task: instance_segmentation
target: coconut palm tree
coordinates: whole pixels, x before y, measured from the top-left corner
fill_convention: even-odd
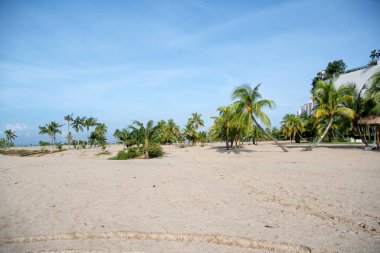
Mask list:
[[[301,134],[299,133],[302,133],[304,129],[304,123],[301,118],[293,114],[287,114],[283,117],[282,124],[282,128],[283,132],[286,136],[290,137],[291,143],[295,138],[297,133],[301,138]]]
[[[107,144],[105,135],[107,132],[107,126],[103,123],[99,123],[96,127],[93,132],[91,132],[89,139],[89,144],[97,146],[102,146],[105,150],[105,145]]]
[[[267,99],[261,99],[261,95],[259,92],[260,83],[253,88],[249,85],[245,85],[235,88],[232,94],[232,100],[238,100],[234,103],[242,114],[247,124],[252,124],[252,122],[281,148],[282,148],[285,153],[289,151],[282,145],[268,132],[259,124],[256,118],[260,119],[263,123],[269,126],[270,125],[270,121],[266,114],[261,110],[265,107],[273,108],[275,105],[274,101]]]
[[[176,125],[173,119],[169,119],[167,123],[166,130],[168,134],[169,138],[166,140],[173,140],[171,141],[176,142],[180,133],[180,129],[178,125]]]
[[[71,125],[77,133],[78,137],[78,141],[77,139],[78,144],[77,146],[79,149],[79,131],[83,131],[84,122],[84,118],[82,118],[78,116],[72,121]]]
[[[230,131],[232,127],[234,122],[233,119],[235,115],[231,106],[224,106],[218,108],[219,116],[215,117],[211,117],[214,119],[214,125],[210,128],[210,132],[213,137],[213,138],[217,139],[221,138],[226,140],[226,148],[229,149],[230,133]]]
[[[141,122],[135,120],[132,125],[129,126],[129,128],[132,132],[135,137],[137,142],[142,144],[143,146],[144,153],[145,159],[149,159],[149,149],[151,145],[158,142],[158,134],[159,126],[154,126],[154,122],[152,120],[148,121],[146,125],[145,125]]]
[[[57,145],[56,144],[56,137],[55,137],[57,133],[61,133],[61,131],[59,128],[63,126],[54,121],[53,121],[43,126],[39,126],[40,131],[39,134],[47,134],[51,138],[53,146]]]
[[[198,139],[201,143],[201,147],[203,147],[205,142],[207,142],[208,138],[208,136],[206,132],[204,131],[200,131],[198,134]]]
[[[11,129],[7,129],[9,130],[5,130],[5,133],[4,131],[7,141],[13,145],[13,140],[18,137],[17,136]]]
[[[194,125],[191,121],[190,118],[189,120],[185,127],[184,132],[187,139],[193,143],[194,146],[196,143],[197,134],[196,129]]]
[[[192,113],[192,117],[191,118],[190,117],[188,121],[192,123],[190,124],[193,124],[196,130],[199,128],[204,126],[204,122],[201,118],[202,115],[197,113]]]
[[[83,120],[83,125],[86,129],[87,131],[86,135],[88,140],[89,136],[89,131],[90,127],[96,126],[98,123],[97,124],[97,119],[93,117],[88,117],[90,118],[85,117],[81,120]]]
[[[70,130],[70,122],[73,121],[73,113],[67,115],[63,118],[67,121],[68,132],[67,137],[69,148],[70,150],[70,145],[72,140],[72,136]]]
[[[365,94],[369,104],[370,104],[370,108],[368,108],[368,115],[375,116],[379,116],[380,114],[380,71],[377,71],[371,78],[371,84],[369,88],[367,89],[366,94]],[[380,126],[376,124],[376,139],[377,149],[380,149]]]
[[[380,115],[380,71],[377,71],[371,78],[371,84],[368,88],[365,95],[370,100],[371,100],[373,107],[369,112],[372,115]]]
[[[355,111],[343,105],[348,101],[353,99],[352,95],[350,95],[346,86],[342,86],[336,89],[332,79],[327,83],[323,81],[318,81],[313,92],[313,99],[317,101],[318,105],[313,109],[317,112],[315,115],[317,119],[325,119],[329,122],[319,139],[311,145],[306,148],[305,151],[310,151],[316,147],[320,143],[327,133],[332,125],[335,117],[346,117],[350,119],[354,119]]]
[[[135,142],[132,135],[128,130],[129,129],[121,129],[123,130],[116,129],[113,135],[118,141],[118,143],[124,144],[126,148],[128,148],[134,144],[135,144]]]
[[[380,50],[374,50],[372,51],[371,52],[370,57],[373,63],[374,62],[375,62],[379,59],[380,55]]]

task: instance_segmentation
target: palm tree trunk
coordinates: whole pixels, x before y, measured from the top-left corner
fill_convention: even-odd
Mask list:
[[[77,144],[77,149],[79,149],[79,130],[77,133],[78,137]]]
[[[69,124],[69,120],[68,123],[68,135],[70,133]],[[68,140],[68,147],[70,150],[70,140]]]
[[[353,123],[353,127],[355,132],[358,133],[359,133],[359,135],[361,139],[362,143],[363,143],[367,146],[365,147],[368,147],[368,144],[365,138],[362,134],[359,126],[357,120],[354,120]]]
[[[228,151],[229,148],[229,144],[228,143],[229,139],[228,141],[229,137],[229,128],[227,128],[226,135],[226,148]]]
[[[333,122],[333,116],[332,118],[331,116],[330,121],[328,125],[323,133],[320,137],[317,142],[316,142],[304,149],[304,151],[312,151],[323,139],[329,130]]]
[[[262,128],[260,124],[258,124],[258,123],[254,117],[252,113],[251,116],[252,114],[252,118],[256,126],[263,132],[271,139],[275,142],[275,144],[279,146],[284,152],[288,152],[288,149],[287,149],[281,144],[270,134]]]
[[[376,142],[377,150],[380,150],[380,127],[378,124],[376,127]]]

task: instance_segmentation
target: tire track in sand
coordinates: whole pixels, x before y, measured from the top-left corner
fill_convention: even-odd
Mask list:
[[[330,222],[334,224],[338,223],[347,225],[354,229],[362,231],[370,235],[380,235],[380,231],[379,231],[374,227],[370,226],[365,223],[359,223],[347,217],[341,216],[337,216],[327,212],[320,210],[316,210],[303,201],[297,201],[294,203],[288,200],[285,200],[274,194],[268,193],[257,188],[242,181],[237,179],[234,176],[234,182],[244,189],[247,189],[256,194],[256,196],[260,196],[262,201],[275,203],[283,207],[292,208],[296,210],[301,210],[306,213],[313,216],[317,217],[325,221]]]
[[[115,231],[113,232],[100,232],[78,233],[68,233],[52,235],[44,235],[24,236],[5,238],[0,238],[0,245],[14,244],[18,243],[41,242],[67,240],[74,240],[105,239],[114,238],[145,241],[147,240],[173,242],[196,243],[206,243],[225,246],[231,246],[250,249],[260,249],[286,253],[327,253],[331,251],[313,249],[304,245],[298,245],[283,243],[274,243],[262,240],[255,240],[243,237],[237,237],[215,234],[185,234],[163,233],[159,233],[135,231]]]

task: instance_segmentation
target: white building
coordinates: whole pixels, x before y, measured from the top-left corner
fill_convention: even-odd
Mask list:
[[[334,83],[338,88],[342,85],[352,83],[356,84],[358,90],[360,90],[363,86],[365,83],[368,87],[371,83],[370,78],[378,71],[380,71],[380,61],[378,61],[376,65],[369,67],[362,68],[351,72],[339,75],[339,77],[335,79],[334,78]]]
[[[368,88],[371,84],[370,78],[377,72],[380,71],[380,61],[377,61],[377,65],[372,66],[368,67],[357,68],[357,70],[350,71],[349,69],[348,73],[341,74],[336,78],[334,79],[334,83],[338,88],[342,85],[353,83],[355,84],[359,92],[363,87],[365,84]],[[309,115],[314,114],[312,110],[316,104],[316,102],[311,100],[309,102],[300,107],[300,108],[297,112],[297,116],[300,116],[301,114],[306,112],[308,116]]]

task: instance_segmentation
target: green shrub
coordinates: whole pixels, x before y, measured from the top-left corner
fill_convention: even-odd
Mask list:
[[[62,151],[63,149],[63,145],[61,143],[57,143],[56,146],[59,151]]]
[[[39,141],[39,146],[48,146],[51,144],[49,142],[41,141]]]
[[[131,147],[126,151],[122,150],[118,152],[118,154],[112,159],[119,160],[124,160],[137,158],[142,155],[142,153],[140,149],[136,147]]]
[[[150,146],[148,151],[150,159],[151,158],[159,157],[163,156],[164,153],[162,147],[158,144],[154,144]]]

